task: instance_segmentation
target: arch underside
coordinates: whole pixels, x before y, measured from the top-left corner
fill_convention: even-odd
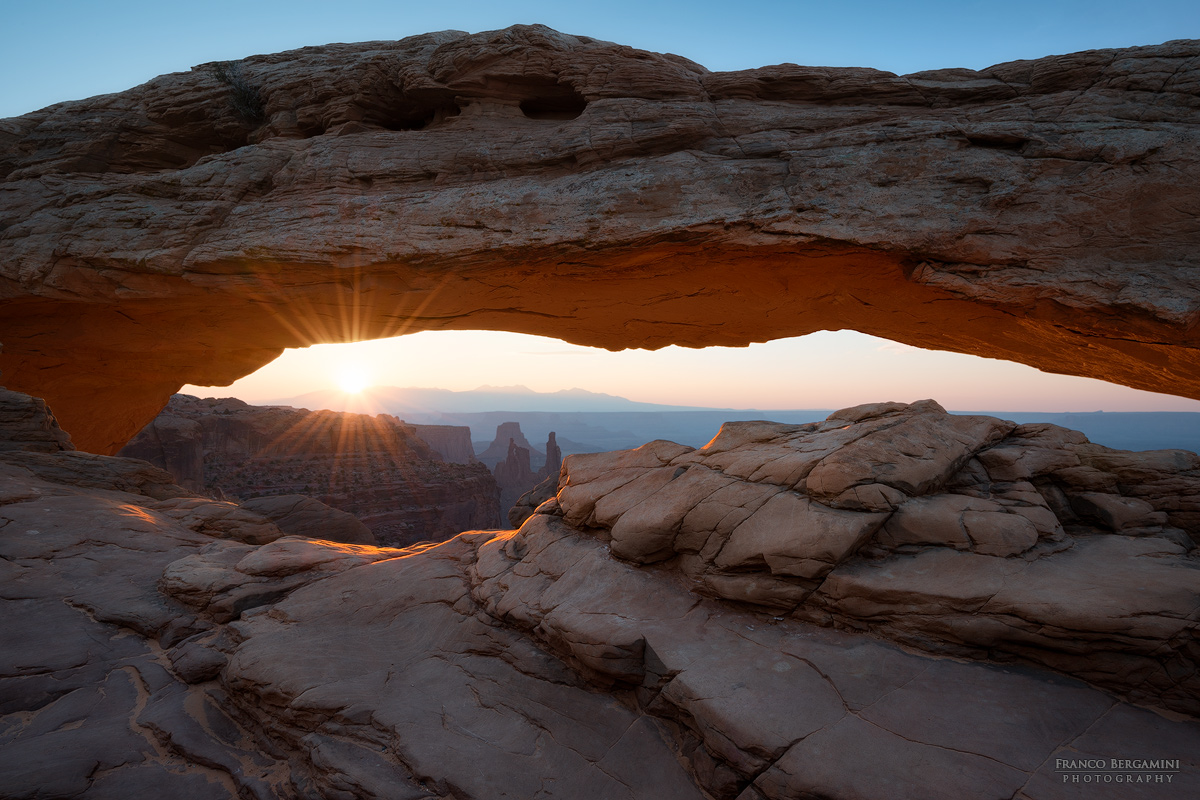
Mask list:
[[[487,34],[436,34],[395,43],[333,46],[246,60],[241,71],[265,98],[261,122],[239,121],[221,100],[221,87],[204,68],[159,79],[126,93],[66,104],[5,122],[0,141],[0,368],[5,386],[45,398],[82,450],[113,453],[183,384],[221,385],[256,370],[286,348],[442,329],[492,329],[538,334],[605,348],[739,345],[826,330],[851,329],[917,346],[1022,362],[1046,371],[1094,377],[1142,389],[1200,398],[1200,261],[1200,150],[1192,92],[1197,80],[1195,43],[1081,54],[995,67],[910,75],[784,66],[738,73],[710,73],[691,63],[532,27]]]

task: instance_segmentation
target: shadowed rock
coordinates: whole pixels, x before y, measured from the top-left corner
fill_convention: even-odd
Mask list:
[[[445,461],[458,464],[471,464],[477,462],[470,436],[470,428],[466,426],[430,425],[404,423],[424,442]]]
[[[69,434],[61,428],[44,400],[0,387],[0,452],[17,450],[50,453],[74,450]]]
[[[506,459],[497,465],[494,472],[497,484],[500,488],[500,507],[506,509],[511,508],[536,480],[536,474],[530,469],[530,452],[527,448],[518,446],[514,440],[510,438]]]
[[[490,800],[501,797],[787,800],[800,797],[940,798],[1007,797],[1067,800],[1080,795],[1057,771],[1056,759],[1167,758],[1173,797],[1200,794],[1200,726],[1193,717],[1141,709],[1061,672],[1070,671],[1148,703],[1186,710],[1197,694],[1186,654],[1195,648],[1195,564],[1182,528],[1193,532],[1198,459],[1180,451],[1125,453],[1091,445],[1079,434],[1052,426],[1018,426],[985,417],[950,417],[929,401],[859,407],[812,424],[733,423],[699,451],[662,441],[622,453],[567,457],[560,494],[543,502],[518,531],[465,533],[443,544],[391,549],[289,537],[253,544],[269,522],[231,504],[188,505],[156,483],[124,479],[132,460],[73,453],[8,452],[0,456],[0,779],[6,796],[261,798],[327,797]],[[1002,522],[1024,518],[1038,531],[1035,545],[1002,557],[984,549],[1027,544]],[[1140,786],[1093,783],[1087,797],[1127,800]],[[722,555],[745,538],[733,567],[722,567]],[[1056,671],[1011,662],[1056,658]],[[767,512],[778,521],[775,534],[752,520]],[[1008,634],[974,626],[1001,619]],[[771,506],[790,496],[789,517]],[[46,469],[53,460],[72,461],[72,469]]]
[[[559,480],[562,461],[562,453],[556,441],[556,434],[552,430],[549,434],[546,446],[546,463],[536,476],[542,478],[540,482],[519,497],[508,511],[507,516],[512,527],[517,528],[543,503],[556,496],[559,488]]]
[[[416,541],[445,539],[464,530],[499,525],[495,479],[479,463],[446,463],[412,427],[387,414],[375,416],[277,406],[253,406],[233,398],[217,399],[175,395],[162,412],[121,451],[121,455],[148,460],[171,472],[180,484],[220,497],[251,498],[241,505],[276,521],[291,534],[362,544],[409,544]],[[468,429],[434,426],[437,432],[453,431],[470,448]],[[302,503],[300,495],[314,498],[312,503]],[[270,498],[289,498],[278,503]]]
[[[545,463],[538,473],[541,477],[557,478],[561,468],[562,458],[562,452],[556,441],[556,432],[549,432],[545,449],[546,457]]]
[[[241,507],[270,519],[286,534],[350,544],[378,545],[376,538],[369,528],[352,515],[330,507],[309,497],[298,495],[281,495],[257,498],[240,503]]]
[[[497,426],[496,435],[491,443],[478,457],[480,461],[494,470],[498,466],[506,461],[511,454],[511,444],[529,451],[529,465],[531,469],[535,459],[542,460],[543,456],[528,440],[521,430],[519,422],[503,422]]]

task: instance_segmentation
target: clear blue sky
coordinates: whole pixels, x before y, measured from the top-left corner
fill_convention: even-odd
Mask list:
[[[0,0],[0,118],[18,115],[58,102],[126,89],[163,73],[188,70],[196,64],[331,42],[393,39],[445,28],[477,32],[531,22],[645,49],[680,54],[715,70],[743,69],[784,62],[837,66],[867,66],[899,73],[946,67],[982,68],[995,63],[1088,49],[1156,44],[1172,39],[1200,38],[1200,0],[985,2],[966,0],[926,2],[733,2],[666,2],[618,0],[586,5],[563,2],[448,0],[437,2],[330,1],[107,2]],[[1200,403],[1074,378],[1046,375],[1019,365],[909,348],[843,331],[731,350],[605,353],[509,334],[479,333],[420,334],[399,340],[292,351],[259,373],[227,389],[199,390],[261,401],[329,387],[346,364],[354,364],[375,383],[465,389],[481,384],[526,384],[543,391],[577,386],[655,402],[765,408],[833,407],[871,401],[933,396],[949,407],[1019,410],[1200,410]],[[453,375],[438,375],[437,367],[453,363]]]
[[[186,70],[196,64],[331,42],[394,39],[438,29],[491,30],[519,23],[536,23],[650,50],[680,54],[715,70],[742,69],[783,62],[838,66],[868,66],[900,73],[943,67],[981,68],[999,62],[1088,49],[1154,44],[1172,39],[1200,37],[1200,1],[1146,0],[1142,2],[1018,0],[1002,3],[968,0],[917,2],[703,0],[683,2],[613,0],[588,4],[527,0],[523,2],[448,0],[437,2],[386,2],[382,0],[195,2],[0,0],[0,72],[4,77],[0,117],[19,115],[58,101],[123,90],[163,73]]]

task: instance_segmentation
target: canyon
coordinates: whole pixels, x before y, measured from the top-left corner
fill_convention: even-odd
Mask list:
[[[852,329],[921,347],[981,355],[1193,398],[1200,397],[1197,270],[1200,164],[1196,125],[1200,43],[1187,41],[899,76],[875,70],[781,65],[739,72],[712,72],[692,62],[532,25],[476,34],[448,31],[388,42],[322,46],[244,59],[236,67],[263,102],[248,118],[214,63],[160,77],[128,91],[57,105],[0,123],[0,365],[6,385],[46,400],[83,450],[113,454],[146,425],[182,385],[224,385],[274,359],[285,348],[438,329],[495,329],[537,334],[607,348],[737,345],[824,330]]]
[[[410,426],[389,415],[368,416],[274,406],[253,406],[233,398],[217,399],[175,395],[160,414],[121,451],[119,455],[143,459],[171,473],[179,484],[195,492],[244,500],[284,495],[309,497],[355,516],[373,532],[376,543],[396,546],[443,540],[463,531],[499,527],[501,520],[500,491],[488,469],[474,459],[468,429],[445,426]]]
[[[1197,398],[1200,41],[1184,41],[902,76],[872,70],[782,65],[733,73],[535,25],[477,34],[447,31],[400,40],[307,48],[163,76],[124,92],[57,105],[0,124],[0,631],[0,784],[6,797],[483,800],[536,797],[688,800],[1161,798],[1200,796],[1200,456],[1186,449],[1114,450],[1060,425],[948,413],[935,401],[865,403],[804,422],[727,421],[700,447],[658,439],[634,448],[562,456],[552,433],[540,475],[516,423],[480,464],[464,430],[410,426],[397,419],[172,395],[184,384],[225,384],[294,347],[444,328],[514,330],[607,348],[734,345],[838,328]],[[504,510],[514,529],[500,530],[497,475],[540,481]],[[450,483],[475,485],[466,503],[446,500]]]
[[[496,436],[492,443],[480,453],[479,458],[483,463],[491,465],[500,491],[500,505],[506,519],[516,528],[527,515],[526,508],[535,495],[543,500],[556,492],[563,455],[554,431],[550,431],[542,451],[534,448],[525,437],[518,422],[505,422],[497,426]]]

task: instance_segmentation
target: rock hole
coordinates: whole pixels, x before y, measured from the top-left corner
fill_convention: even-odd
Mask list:
[[[325,127],[330,128],[343,121],[352,121],[392,131],[415,131],[437,126],[445,120],[459,115],[461,111],[454,92],[444,88],[420,89],[413,91],[403,91],[389,82],[377,82],[374,86],[363,92],[356,104],[358,108],[347,113],[343,111],[342,116],[328,121]]]
[[[1029,140],[1016,134],[995,133],[997,134],[970,134],[966,135],[967,142],[974,146],[992,149],[1015,150],[1021,149]]]
[[[435,126],[451,117],[458,116],[462,111],[454,101],[432,105],[420,105],[402,106],[387,113],[378,113],[369,117],[364,121],[373,122],[389,130],[398,131],[413,131]]]
[[[587,106],[586,100],[571,86],[560,84],[549,84],[530,88],[536,93],[521,100],[519,104],[522,113],[528,118],[538,120],[570,120],[578,118]]]

